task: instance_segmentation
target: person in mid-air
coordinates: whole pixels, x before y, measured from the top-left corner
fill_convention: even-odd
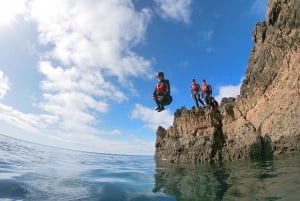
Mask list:
[[[159,112],[160,112],[164,110],[164,106],[167,105],[169,105],[172,101],[172,97],[170,94],[170,85],[169,80],[165,79],[164,77],[164,73],[162,72],[158,72],[156,76],[158,80],[158,83],[157,83],[153,92],[152,98],[155,100],[157,107],[154,109]]]
[[[201,87],[202,93],[202,98],[204,99],[206,106],[206,107],[210,107],[211,105],[212,87],[211,89],[211,87],[208,83],[207,85],[205,78],[202,82],[202,89]]]
[[[200,85],[197,83],[195,79],[192,79],[191,88],[191,95],[194,100],[197,107],[198,109],[199,107],[199,101],[203,106],[205,105],[203,101],[201,100],[200,95]]]

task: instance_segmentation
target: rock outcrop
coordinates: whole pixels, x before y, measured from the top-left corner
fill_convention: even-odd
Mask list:
[[[230,98],[224,98],[220,105],[219,112],[215,110],[194,108],[190,110],[183,108],[179,109],[175,112],[173,125],[166,130],[162,126],[158,128],[157,133],[155,159],[160,160],[165,160],[172,163],[191,163],[195,164],[216,163],[242,159],[256,159],[267,158],[284,153],[300,152],[300,0],[269,0],[266,21],[257,23],[253,33],[253,40],[255,44],[250,55],[246,75],[240,90],[240,94],[236,99]]]

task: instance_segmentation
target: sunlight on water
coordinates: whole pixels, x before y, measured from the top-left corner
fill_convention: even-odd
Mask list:
[[[29,143],[0,135],[0,200],[86,200],[109,201],[173,201],[178,200],[182,201],[215,200],[262,200],[266,201],[281,200],[297,200],[300,196],[300,155],[278,157],[270,161],[253,162],[249,161],[237,162],[221,166],[186,166],[155,163],[152,156],[129,156],[89,153],[58,149]]]

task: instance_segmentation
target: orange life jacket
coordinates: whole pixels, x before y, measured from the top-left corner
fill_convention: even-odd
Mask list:
[[[202,87],[202,92],[209,92],[209,88],[207,84],[204,84]]]
[[[198,91],[199,87],[198,89],[198,84],[197,83],[193,83],[192,86],[192,90],[194,91]]]
[[[166,84],[164,83],[158,83],[156,86],[156,92],[159,93],[164,93],[166,90]]]

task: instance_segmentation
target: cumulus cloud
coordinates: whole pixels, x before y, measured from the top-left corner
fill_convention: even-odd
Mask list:
[[[219,102],[220,102],[222,98],[227,97],[235,97],[240,94],[240,88],[242,84],[243,78],[242,78],[240,83],[237,85],[227,85],[219,87],[219,88],[218,91],[219,89],[218,95],[214,98]]]
[[[44,54],[38,67],[40,72],[45,78],[40,85],[43,92],[43,100],[37,105],[43,110],[54,115],[60,119],[58,127],[65,130],[72,131],[78,131],[96,133],[97,131],[90,126],[100,121],[95,116],[93,111],[104,113],[108,112],[110,103],[113,101],[119,103],[128,100],[129,92],[134,92],[135,90],[130,80],[131,77],[138,77],[149,78],[152,73],[151,62],[138,55],[131,50],[134,46],[142,41],[148,24],[151,18],[151,12],[145,8],[139,12],[135,11],[134,7],[131,1],[127,0],[117,1],[101,1],[93,0],[89,1],[77,0],[73,1],[67,0],[55,0],[46,2],[41,0],[33,0],[28,3],[29,15],[29,19],[37,23],[40,43],[43,45],[50,45],[50,50]],[[57,65],[57,60],[62,65]],[[124,92],[125,89],[129,90]]]
[[[10,83],[8,78],[1,70],[0,73],[0,99],[2,99],[6,94],[9,91],[10,87]]]
[[[3,26],[11,25],[15,20],[17,16],[23,14],[23,13],[25,9],[25,2],[28,0],[3,0],[1,1],[0,2],[0,11],[1,15],[0,20],[0,28]]]
[[[174,19],[174,20],[186,23],[190,23],[191,7],[192,0],[154,0],[154,2],[158,5],[159,9],[159,13],[163,18],[170,19]]]
[[[37,27],[38,38],[42,49],[35,49],[40,57],[37,67],[38,71],[42,75],[40,85],[42,99],[36,101],[34,105],[41,109],[43,114],[26,114],[6,105],[0,105],[1,112],[0,119],[10,124],[34,133],[41,133],[64,140],[89,143],[86,139],[98,140],[94,147],[108,143],[97,135],[109,134],[113,135],[121,133],[117,128],[110,131],[100,130],[95,126],[102,120],[96,118],[98,113],[108,113],[111,104],[118,104],[128,100],[132,96],[137,94],[131,78],[150,79],[154,73],[150,61],[134,52],[133,48],[144,40],[145,33],[152,16],[150,9],[136,11],[131,0],[108,0],[104,1],[92,0],[54,0],[50,1],[38,0],[12,0],[15,8],[19,6],[27,9],[14,11],[14,16],[22,13],[24,18]],[[3,98],[9,89],[8,78],[0,71],[0,98]],[[122,150],[142,148],[139,146],[121,146],[122,142],[108,142],[117,143]]]
[[[144,9],[140,12],[135,11],[132,2],[128,0],[120,1],[101,1],[93,0],[89,1],[77,0],[73,1],[67,0],[55,0],[46,2],[41,0],[32,0],[29,5],[31,11],[30,13],[31,19],[37,22],[39,33],[39,39],[42,44],[54,44],[53,49],[47,54],[50,58],[57,59],[65,65],[71,65],[90,68],[96,67],[100,71],[105,71],[108,75],[116,76],[121,80],[125,79],[129,76],[137,77],[142,76],[148,77],[151,70],[151,63],[142,57],[131,51],[131,47],[142,41],[149,21],[151,17],[149,10]]]
[[[131,118],[136,119],[138,119],[145,123],[146,127],[147,127],[155,131],[157,130],[158,126],[162,126],[165,128],[167,128],[171,126],[173,122],[173,115],[167,110],[163,111],[159,113],[157,111],[153,111],[155,110],[143,106],[139,104],[136,104],[134,109],[131,114]]]

